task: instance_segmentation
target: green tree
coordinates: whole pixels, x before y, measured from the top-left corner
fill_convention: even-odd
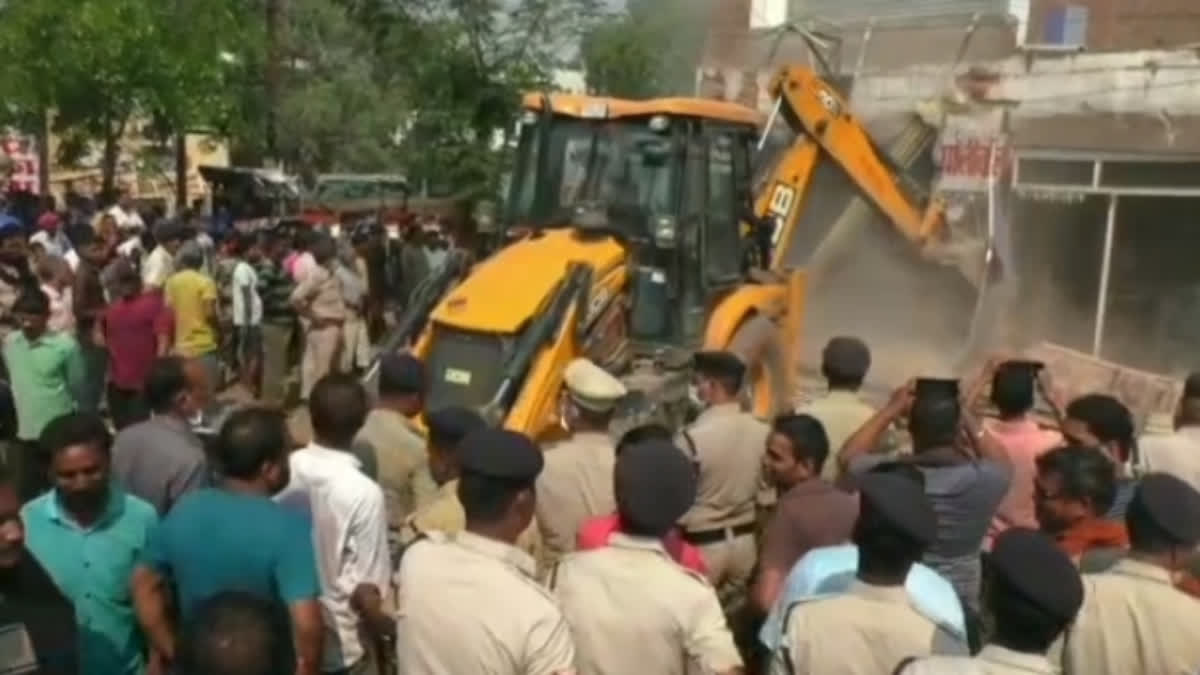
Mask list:
[[[708,31],[713,0],[628,0],[625,10],[610,15],[584,38],[582,52],[589,89],[595,93],[626,98],[642,98],[671,95],[690,95],[694,87],[695,71]]]
[[[118,160],[118,141],[135,118],[154,119],[160,127],[173,130],[204,120],[218,105],[224,73],[219,58],[222,36],[235,43],[239,24],[234,0],[174,0],[155,2],[140,0],[39,0],[35,2],[6,3],[0,13],[0,83],[4,86],[11,116],[31,130],[40,132],[38,121],[53,110],[56,129],[68,135],[81,133],[102,143],[104,186],[111,190]]]
[[[437,184],[453,186],[458,192],[491,192],[507,159],[505,138],[516,120],[522,92],[549,89],[554,67],[575,56],[580,41],[601,14],[597,0],[413,0],[405,4],[405,18],[388,37],[382,51],[385,62],[394,67],[394,82],[410,105],[403,126],[402,156],[415,175]]]

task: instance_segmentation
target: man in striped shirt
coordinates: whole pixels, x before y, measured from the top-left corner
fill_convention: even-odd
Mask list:
[[[281,262],[287,253],[288,241],[285,232],[274,230],[260,232],[262,255],[256,266],[257,288],[262,303],[262,322],[261,326],[263,351],[261,397],[264,402],[275,405],[285,404],[289,348],[296,323],[296,313],[290,302],[290,296],[295,283]]]

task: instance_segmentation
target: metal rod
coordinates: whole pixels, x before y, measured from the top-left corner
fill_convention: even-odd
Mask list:
[[[776,119],[780,113],[783,101],[782,93],[776,97],[775,105],[774,105],[764,127],[756,148],[756,152],[761,152]]]
[[[1095,325],[1093,340],[1092,355],[1099,359],[1101,352],[1106,314],[1111,267],[1111,261],[1114,238],[1118,200],[1118,195],[1110,195],[1107,214],[1103,252],[1102,256]]]

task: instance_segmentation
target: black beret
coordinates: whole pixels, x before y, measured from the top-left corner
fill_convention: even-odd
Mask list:
[[[836,370],[850,373],[865,373],[869,370],[871,359],[869,348],[861,339],[849,336],[839,336],[833,338],[827,343],[822,352],[822,363],[827,366],[833,366]]]
[[[1132,507],[1136,505],[1144,510],[1147,516],[1165,533],[1181,545],[1190,546],[1200,543],[1200,493],[1184,481],[1172,475],[1164,473],[1151,473],[1141,479],[1135,492]]]
[[[451,451],[457,450],[457,445],[472,432],[485,428],[487,424],[481,415],[473,410],[462,406],[450,406],[430,412],[426,416],[426,422],[429,433],[430,440],[438,444],[442,450]],[[441,447],[442,443],[451,447]]]
[[[648,440],[623,449],[616,461],[614,472],[614,486],[615,496],[621,518],[648,532],[666,532],[693,506],[697,487],[696,473],[691,461],[677,446],[667,440]]]
[[[899,475],[888,473],[868,472],[856,481],[864,507],[868,507],[907,536],[923,544],[929,544],[934,540],[936,529],[936,516],[921,486],[915,482]]]
[[[485,476],[516,481],[533,482],[540,473],[544,464],[542,452],[535,443],[523,434],[505,429],[485,428],[470,433],[463,439],[458,448],[458,457],[461,468],[465,471]]]
[[[398,392],[417,393],[424,393],[426,386],[426,374],[424,364],[413,355],[406,353],[389,353],[382,356],[380,362],[379,378],[382,389],[387,389]]]
[[[694,354],[694,368],[701,374],[717,377],[730,377],[739,379],[744,376],[746,367],[742,360],[732,353],[725,351],[701,351]]]
[[[1013,528],[1005,531],[995,539],[989,562],[994,573],[1006,582],[1006,586],[1054,617],[1064,620],[1073,620],[1082,603],[1084,591],[1080,573],[1070,558],[1045,534],[1031,529]]]

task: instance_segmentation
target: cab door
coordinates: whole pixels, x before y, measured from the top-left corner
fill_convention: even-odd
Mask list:
[[[740,231],[740,217],[745,208],[745,186],[748,178],[744,173],[748,166],[748,158],[740,137],[734,130],[717,128],[708,130],[707,137],[706,187],[705,192],[706,206],[700,240],[703,284],[710,299],[727,291],[741,282],[743,274],[743,246]]]

